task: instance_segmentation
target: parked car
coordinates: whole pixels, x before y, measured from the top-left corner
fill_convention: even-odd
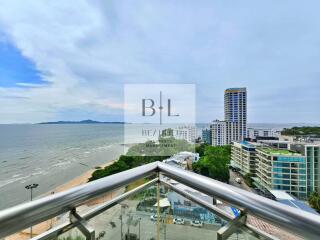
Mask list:
[[[125,236],[125,240],[139,240],[138,235],[133,233],[126,233]]]
[[[239,184],[243,183],[242,182],[241,178],[236,178],[235,181]]]
[[[194,220],[191,222],[191,226],[197,227],[201,228],[203,226],[203,222],[202,222],[198,220]]]
[[[180,225],[184,225],[185,221],[184,223],[184,219],[180,218],[174,218],[173,221],[174,224]]]
[[[153,221],[157,221],[158,217],[157,215],[152,215],[151,217],[150,215],[150,220]],[[160,219],[161,221],[161,217],[160,215]]]

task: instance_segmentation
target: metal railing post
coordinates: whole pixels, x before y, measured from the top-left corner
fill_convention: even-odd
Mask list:
[[[74,222],[78,222],[77,227],[82,233],[85,236],[86,240],[95,240],[95,230],[89,225],[87,221],[80,216],[76,211],[76,209],[74,209],[70,211],[70,221],[74,223]]]
[[[157,240],[160,240],[160,174],[158,170],[157,175],[158,179],[157,184]]]

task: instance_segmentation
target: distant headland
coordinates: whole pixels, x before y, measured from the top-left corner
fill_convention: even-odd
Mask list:
[[[104,122],[100,121],[96,121],[88,119],[89,120],[73,121],[60,121],[46,122],[42,122],[37,124],[125,124],[125,122],[115,121],[110,122],[108,121]]]

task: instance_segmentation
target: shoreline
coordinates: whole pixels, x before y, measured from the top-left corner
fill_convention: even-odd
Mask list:
[[[52,194],[52,192],[57,193],[65,191],[75,187],[78,186],[88,183],[88,180],[91,176],[94,171],[98,169],[94,168],[93,168],[74,178],[67,182],[62,184],[43,194],[43,197]],[[112,160],[105,164],[100,165],[99,167],[104,168],[112,164],[117,161],[119,160],[117,159],[113,160]]]
[[[106,163],[97,166],[88,170],[82,174],[64,183],[59,185],[48,191],[40,195],[37,199],[44,197],[54,194],[69,190],[69,189],[88,183],[88,180],[91,176],[98,166],[102,168],[109,166],[114,163],[119,159],[121,155],[125,155],[129,149],[129,145],[123,145],[126,149],[124,153],[120,154],[113,160],[111,160]],[[119,192],[123,191],[123,187],[119,189],[115,189],[114,191],[103,194],[99,197],[88,201],[82,205],[90,208],[95,205],[111,200],[115,196],[119,194]],[[50,229],[57,224],[59,224],[59,220],[55,217],[38,224],[33,226],[33,237],[34,237]],[[25,229],[5,238],[5,240],[26,240],[30,238],[30,229]],[[131,146],[136,144],[132,144]]]
[[[40,198],[45,197],[51,195],[54,191],[54,194],[69,190],[69,189],[88,183],[89,178],[96,169],[91,169],[69,181],[60,185],[49,191],[39,196]],[[50,229],[58,223],[57,217],[43,222],[33,226],[33,237],[38,235]],[[113,198],[113,193],[119,191],[118,189],[112,192],[108,192],[105,194],[91,201],[87,201],[84,205],[89,206],[95,205],[104,202]],[[5,238],[5,240],[25,240],[29,239],[30,235],[30,229],[26,229]],[[119,160],[117,159],[110,161],[107,163],[100,165],[101,168],[104,168]]]

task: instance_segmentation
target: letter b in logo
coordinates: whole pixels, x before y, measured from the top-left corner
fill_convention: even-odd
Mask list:
[[[156,111],[154,107],[154,100],[152,99],[142,99],[142,116],[152,116],[156,113]],[[152,112],[147,115],[146,114],[146,109],[150,109],[151,111]]]

